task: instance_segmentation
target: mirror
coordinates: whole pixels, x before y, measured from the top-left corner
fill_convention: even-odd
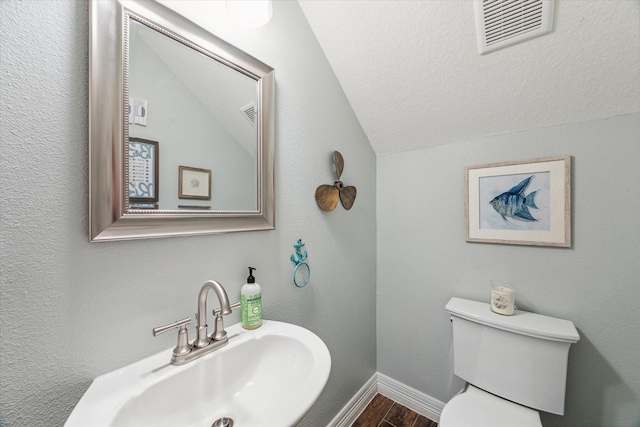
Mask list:
[[[119,240],[271,229],[275,228],[274,174],[274,69],[216,37],[162,5],[152,1],[94,1],[90,2],[90,189],[90,241]]]

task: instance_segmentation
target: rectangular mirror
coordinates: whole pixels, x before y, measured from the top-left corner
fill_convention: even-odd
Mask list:
[[[218,38],[162,5],[153,1],[95,1],[90,2],[90,241],[119,240],[271,229],[275,228],[274,172],[274,69]]]

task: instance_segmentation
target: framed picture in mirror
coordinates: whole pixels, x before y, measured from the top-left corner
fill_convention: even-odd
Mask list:
[[[158,142],[140,138],[135,138],[131,137],[128,141],[128,183],[129,201],[132,203],[144,203],[146,204],[158,202],[159,166]]]
[[[179,186],[178,184],[179,193],[178,197],[181,199],[188,199],[211,200],[211,170],[184,166],[179,166]]]

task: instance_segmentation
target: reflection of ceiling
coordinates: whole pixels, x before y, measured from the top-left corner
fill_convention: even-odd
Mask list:
[[[482,56],[477,52],[473,5],[472,1],[299,0],[300,5],[377,154],[396,152],[567,123],[587,121],[640,111],[640,2],[625,0],[559,0],[555,2],[554,29],[550,34]],[[274,17],[278,12],[274,2]]]
[[[252,156],[256,157],[257,141],[257,127],[248,122],[241,109],[251,103],[255,103],[257,92],[256,81],[204,55],[141,24],[133,23],[131,27],[131,37],[140,37],[153,51],[157,56],[210,112],[225,128]]]

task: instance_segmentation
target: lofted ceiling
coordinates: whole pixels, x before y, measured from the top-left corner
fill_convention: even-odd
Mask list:
[[[640,111],[640,2],[636,0],[556,0],[553,31],[549,34],[484,55],[478,54],[472,1],[434,0],[411,1],[403,0],[298,0],[301,7],[377,155],[404,151],[563,124],[589,121]]]

